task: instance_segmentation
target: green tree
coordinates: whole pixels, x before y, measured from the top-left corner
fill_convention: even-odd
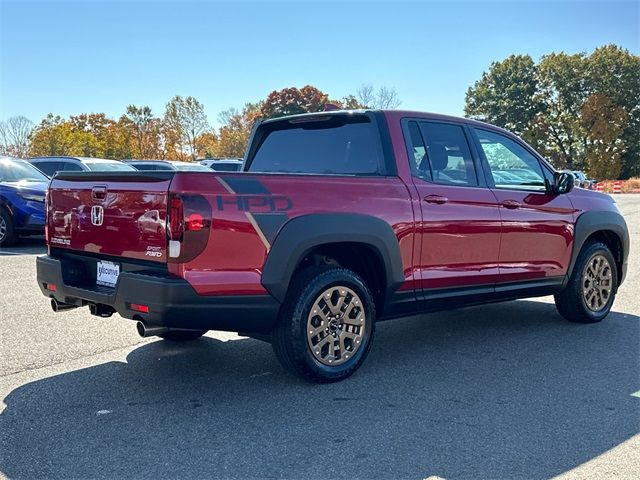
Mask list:
[[[526,139],[533,138],[532,131],[536,116],[542,111],[542,106],[537,97],[538,90],[537,69],[532,58],[528,55],[512,55],[500,62],[493,62],[488,71],[483,73],[481,78],[471,87],[466,92],[464,112],[466,116],[497,125],[510,130]]]
[[[121,118],[120,122],[124,127],[130,131],[136,146],[136,158],[149,159],[159,158],[163,155],[160,152],[160,126],[161,120],[153,116],[151,108],[147,106],[128,105],[126,112]]]
[[[167,138],[169,142],[174,148],[178,156],[182,159],[188,159],[195,160],[197,156],[197,152],[196,139],[201,135],[210,129],[204,110],[204,106],[198,100],[191,96],[184,98],[178,95],[174,97],[167,103],[164,118],[164,122],[167,129]]]
[[[608,45],[597,49],[590,55],[584,54],[552,53],[544,56],[536,67],[529,56],[512,56],[501,62],[494,62],[491,66],[467,93],[465,109],[466,114],[511,130],[522,136],[550,160],[558,168],[580,169],[600,178],[613,175],[627,176],[640,173],[640,58],[619,47]]]

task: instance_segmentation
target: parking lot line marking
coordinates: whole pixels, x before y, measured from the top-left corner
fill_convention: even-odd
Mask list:
[[[636,397],[640,398],[640,391],[634,393],[633,393],[630,395]]]

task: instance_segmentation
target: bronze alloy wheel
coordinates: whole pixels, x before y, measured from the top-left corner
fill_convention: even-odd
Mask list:
[[[312,354],[317,361],[328,366],[338,366],[351,359],[361,346],[367,323],[361,299],[354,291],[346,287],[337,285],[328,288],[317,297],[309,313],[307,323],[307,342]]]
[[[612,269],[606,257],[600,254],[595,254],[586,264],[583,272],[582,281],[582,289],[583,299],[588,309],[594,312],[598,312],[605,309],[612,293],[613,284],[612,277]]]

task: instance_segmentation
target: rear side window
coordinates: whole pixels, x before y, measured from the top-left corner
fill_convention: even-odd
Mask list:
[[[321,117],[315,121],[308,121],[300,124],[290,123],[283,123],[283,128],[276,124],[276,130],[268,131],[261,141],[250,165],[249,172],[274,172],[281,173],[371,175],[382,174],[382,161],[379,145],[379,135],[369,118],[362,117],[331,119],[323,122]]]
[[[421,161],[417,175],[427,179],[429,174],[432,182],[442,184],[465,186],[477,186],[478,182],[474,164],[464,130],[461,126],[434,122],[418,122],[419,128],[425,143],[428,162]],[[426,173],[428,167],[430,174]]]
[[[41,171],[47,176],[52,177],[57,171],[61,170],[61,166],[60,162],[56,161],[42,161],[40,162],[34,162],[33,165]]]
[[[83,171],[82,167],[78,164],[73,162],[62,162],[61,166],[61,170],[66,171]]]
[[[430,164],[426,154],[426,146],[417,122],[412,121],[408,123],[408,130],[410,139],[409,152],[409,159],[413,175],[426,180],[432,181]]]

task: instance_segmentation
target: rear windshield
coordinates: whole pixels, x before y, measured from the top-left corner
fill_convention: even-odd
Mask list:
[[[121,162],[85,162],[85,165],[92,171],[135,171],[136,169],[131,166]]]
[[[210,168],[216,171],[238,171],[241,169],[242,165],[241,163],[213,163]]]
[[[250,172],[260,172],[322,174],[373,175],[382,173],[378,135],[374,126],[367,117],[358,116],[351,118],[332,118],[326,121],[319,120],[297,124],[289,122],[275,125],[274,130],[267,131],[258,148],[249,167]],[[268,124],[264,127],[269,128]]]

